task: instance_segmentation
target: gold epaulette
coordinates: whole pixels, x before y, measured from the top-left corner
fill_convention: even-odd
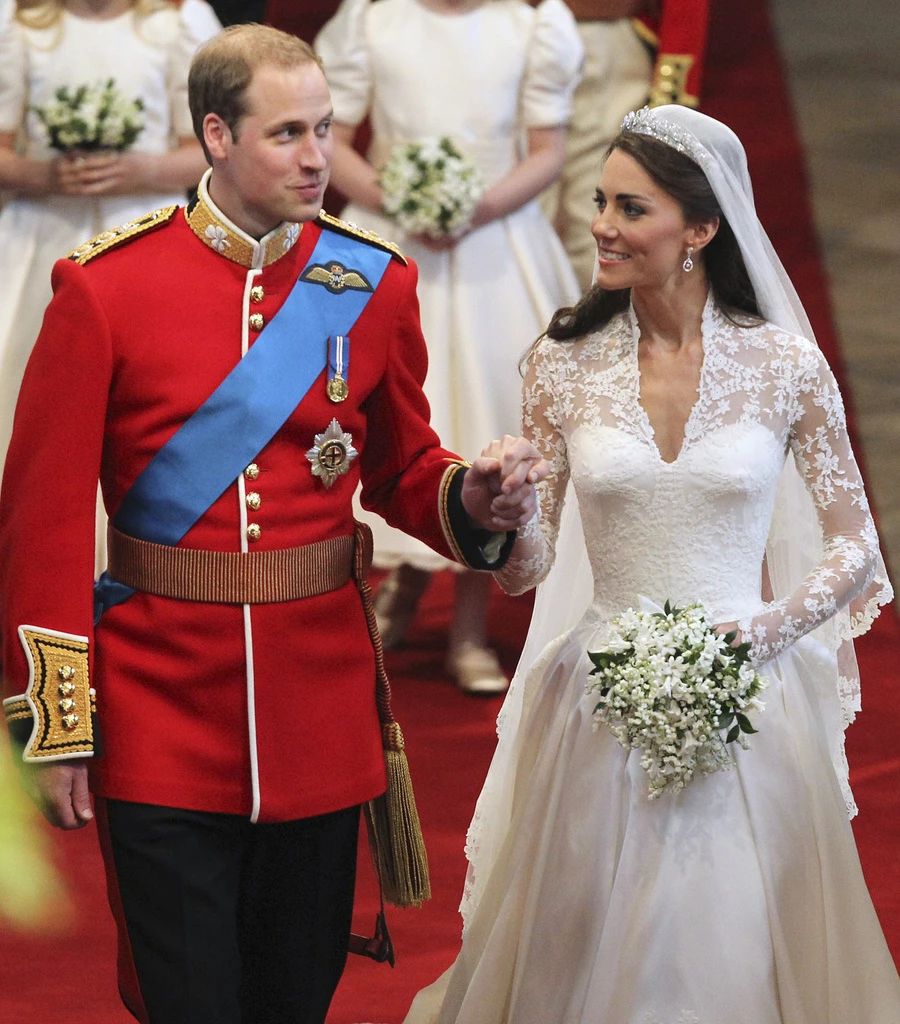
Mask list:
[[[687,80],[695,60],[694,56],[690,54],[665,53],[658,55],[650,91],[649,103],[651,107],[669,104],[678,104],[694,108],[698,106],[698,97],[687,92]]]
[[[338,232],[379,247],[389,252],[403,264],[407,266],[408,260],[397,246],[381,237],[375,233],[361,228],[354,224],[344,221],[329,214],[322,210],[319,214],[317,219],[320,224]]]
[[[177,205],[170,205],[145,214],[118,227],[101,232],[69,253],[67,257],[80,265],[84,265],[96,257],[130,240],[167,223],[178,209]]]
[[[659,36],[637,16],[630,19],[632,28],[641,40],[643,42],[653,50],[658,49],[659,43]]]

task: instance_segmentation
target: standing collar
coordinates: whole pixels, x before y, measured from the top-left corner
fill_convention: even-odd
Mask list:
[[[196,236],[206,245],[222,256],[248,269],[258,269],[267,266],[284,256],[296,243],[300,235],[300,223],[284,222],[257,241],[226,217],[209,196],[208,185],[212,172],[209,168],[204,174],[199,184],[196,199],[185,208],[185,215],[189,226]]]

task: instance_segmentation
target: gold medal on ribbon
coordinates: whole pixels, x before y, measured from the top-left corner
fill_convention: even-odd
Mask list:
[[[349,396],[349,386],[347,380],[349,369],[350,347],[350,336],[335,335],[328,338],[327,376],[326,393],[329,399],[335,403],[343,402]]]
[[[335,403],[339,403],[345,400],[349,394],[349,388],[346,382],[342,376],[335,375],[328,382],[326,388],[328,398]]]
[[[336,419],[332,420],[325,432],[315,435],[314,444],[305,454],[311,464],[313,476],[320,478],[325,486],[330,488],[338,477],[347,473],[351,462],[359,455],[353,445],[352,436],[344,431]]]

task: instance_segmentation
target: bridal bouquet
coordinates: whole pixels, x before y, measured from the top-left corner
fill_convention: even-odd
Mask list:
[[[649,776],[649,799],[683,789],[696,773],[707,774],[729,767],[732,762],[726,744],[736,741],[746,748],[748,735],[756,732],[748,715],[765,707],[757,698],[767,684],[749,662],[749,643],[731,647],[735,634],[716,634],[704,608],[697,603],[678,608],[667,603],[662,611],[628,610],[611,620],[609,637],[602,648],[589,654],[596,680],[588,681],[587,692],[599,696],[593,712],[595,730],[604,722],[625,749],[641,749],[641,764]]]
[[[379,183],[383,191],[383,211],[409,234],[425,234],[435,238],[451,237],[467,225],[483,192],[483,180],[477,167],[457,149],[448,137],[425,139],[395,147],[380,173]]]
[[[32,108],[46,129],[50,146],[60,152],[107,150],[123,151],[131,146],[144,128],[143,103],[140,98],[126,99],[116,88],[114,78],[102,82],[74,87],[62,86],[55,91],[54,101],[42,107]]]

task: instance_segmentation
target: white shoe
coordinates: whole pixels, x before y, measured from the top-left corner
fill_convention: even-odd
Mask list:
[[[482,644],[466,641],[454,646],[447,655],[446,669],[453,677],[459,689],[467,693],[479,695],[492,695],[505,692],[509,685],[509,681],[502,669],[495,652]]]

